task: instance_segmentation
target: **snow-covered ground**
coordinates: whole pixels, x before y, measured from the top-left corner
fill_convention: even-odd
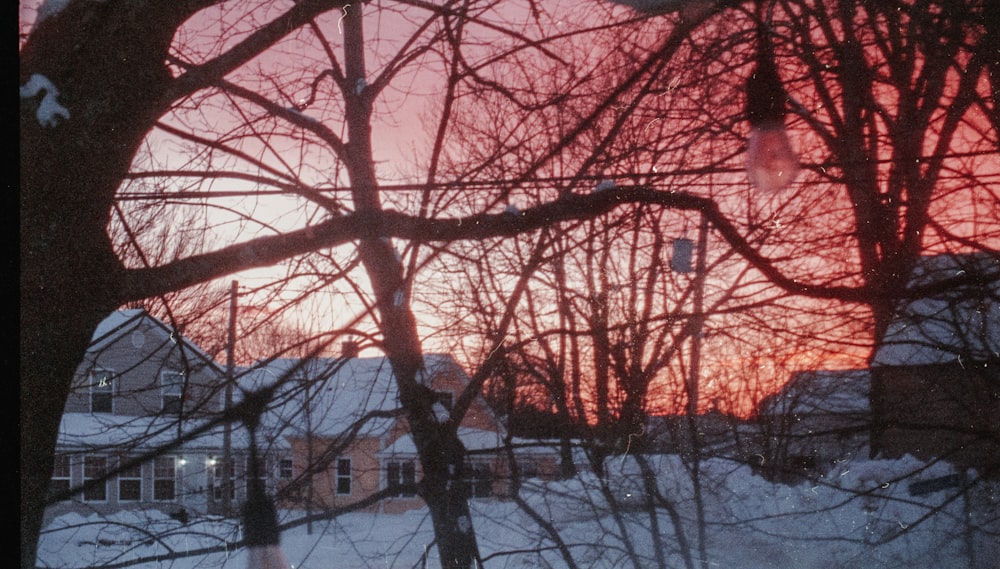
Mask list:
[[[486,568],[567,567],[551,533],[553,529],[579,568],[682,567],[706,554],[709,567],[737,569],[828,568],[959,568],[996,569],[1000,566],[1000,483],[985,483],[970,473],[967,480],[975,483],[964,492],[952,487],[913,496],[909,485],[954,474],[947,464],[925,465],[915,460],[846,462],[822,479],[793,486],[771,483],[752,473],[748,467],[723,460],[705,460],[700,471],[700,509],[689,470],[677,456],[648,457],[659,495],[650,502],[637,463],[631,458],[609,459],[605,483],[589,472],[563,482],[527,481],[521,495],[536,517],[510,500],[473,501],[475,527]],[[65,515],[50,523],[42,537],[38,562],[45,567],[119,566],[163,554],[175,558],[143,563],[141,567],[202,568],[242,568],[246,563],[243,550],[225,551],[224,542],[239,540],[239,528],[232,520],[198,518],[183,524],[157,512],[123,513],[111,518]],[[283,532],[281,547],[289,563],[297,569],[439,566],[427,509],[400,515],[356,513],[307,525],[294,525]],[[701,549],[697,510],[703,510],[705,544]],[[303,513],[282,511],[282,523],[290,523]],[[201,548],[217,549],[189,556]]]

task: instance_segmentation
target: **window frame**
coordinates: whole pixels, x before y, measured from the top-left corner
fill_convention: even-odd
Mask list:
[[[121,471],[117,477],[118,502],[141,502],[143,499],[143,465],[141,463],[129,469]],[[125,498],[123,483],[135,482],[138,481],[137,498]],[[124,456],[120,458],[120,465],[134,459],[136,457]]]
[[[391,496],[403,498],[412,498],[417,496],[416,486],[416,461],[412,459],[397,460],[387,461],[385,470],[386,482],[386,489],[392,492]],[[402,489],[412,483],[411,490],[405,491]]]
[[[463,480],[467,485],[469,490],[469,497],[479,499],[493,497],[495,494],[493,490],[493,470],[490,463],[481,461],[469,461],[464,465]]]
[[[89,372],[89,387],[88,398],[89,408],[91,413],[114,413],[116,389],[116,376],[114,370],[108,368],[96,367]],[[102,404],[100,409],[97,409],[95,403],[99,399]],[[106,410],[103,404],[106,399]],[[108,377],[103,378],[104,374]]]
[[[171,455],[157,456],[153,462],[153,500],[159,502],[174,502],[177,498],[177,477],[178,457]],[[160,486],[169,482],[170,498],[164,497]],[[166,465],[160,464],[170,460],[170,468],[171,474],[169,478],[164,475],[166,471]]]
[[[161,410],[164,414],[179,415],[183,413],[184,394],[187,382],[188,374],[182,370],[170,369],[165,369],[160,371],[160,388]],[[173,381],[168,382],[167,377],[180,377],[180,382]]]
[[[449,412],[453,410],[455,395],[451,390],[435,390],[434,393],[436,402],[439,403]]]
[[[278,467],[278,478],[281,480],[290,480],[294,478],[294,463],[292,458],[283,458],[279,460]]]
[[[82,491],[82,498],[84,502],[108,502],[108,480],[106,476],[109,469],[109,457],[106,455],[93,454],[84,456],[83,465],[83,482],[86,486],[89,481],[104,478],[102,485],[89,486]],[[92,461],[101,461],[104,465],[100,467],[92,466]]]
[[[219,457],[213,457],[209,460],[213,461],[211,465],[212,499],[218,502],[224,500],[223,491],[225,484],[224,478],[225,470],[225,462],[223,458]],[[230,457],[230,478],[229,482],[230,496],[230,500],[236,500],[237,475],[236,468],[236,457]]]
[[[72,469],[73,463],[72,456],[67,454],[55,454],[54,459],[52,476],[50,477],[49,494],[50,498],[59,495],[65,496],[64,500],[69,500],[68,495],[69,491],[72,487]]]
[[[337,457],[334,462],[333,477],[335,495],[340,496],[350,496],[352,491],[353,484],[352,461],[350,457]],[[346,474],[344,466],[346,464]]]

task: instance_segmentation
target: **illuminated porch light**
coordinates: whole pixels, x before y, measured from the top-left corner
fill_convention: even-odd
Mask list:
[[[756,67],[746,82],[747,101],[746,112],[751,129],[748,141],[747,170],[750,182],[762,192],[773,193],[786,189],[795,179],[800,170],[797,154],[793,149],[785,128],[784,120],[787,96],[784,90],[774,62],[772,51],[765,31],[759,31],[758,36],[758,51]]]

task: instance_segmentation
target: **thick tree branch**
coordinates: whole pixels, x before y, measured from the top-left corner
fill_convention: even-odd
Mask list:
[[[300,254],[378,235],[385,235],[415,241],[449,242],[519,235],[561,222],[596,218],[618,207],[630,204],[648,204],[673,209],[701,212],[730,246],[774,284],[792,294],[854,302],[868,302],[873,294],[869,287],[823,286],[807,284],[786,276],[766,257],[755,248],[725,216],[711,199],[680,192],[665,192],[642,186],[632,186],[588,194],[567,194],[556,200],[515,213],[482,214],[460,218],[424,219],[394,211],[374,211],[333,217],[319,224],[285,234],[263,237],[148,269],[127,270],[123,292],[125,299],[139,299],[161,294],[243,270],[271,265]]]
[[[223,77],[266,51],[282,38],[308,24],[316,17],[326,12],[340,8],[346,2],[335,0],[301,0],[293,5],[288,11],[256,30],[245,39],[214,59],[193,67],[175,80],[171,88],[164,93],[164,100],[171,101],[178,100],[196,91],[210,86]]]

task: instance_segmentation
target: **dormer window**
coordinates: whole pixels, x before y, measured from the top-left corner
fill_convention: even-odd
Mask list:
[[[168,414],[180,415],[183,407],[183,396],[185,384],[185,376],[183,372],[171,370],[161,372],[162,411]]]
[[[96,413],[113,413],[114,382],[114,375],[111,370],[101,369],[94,369],[90,375],[90,402],[91,412]]]

